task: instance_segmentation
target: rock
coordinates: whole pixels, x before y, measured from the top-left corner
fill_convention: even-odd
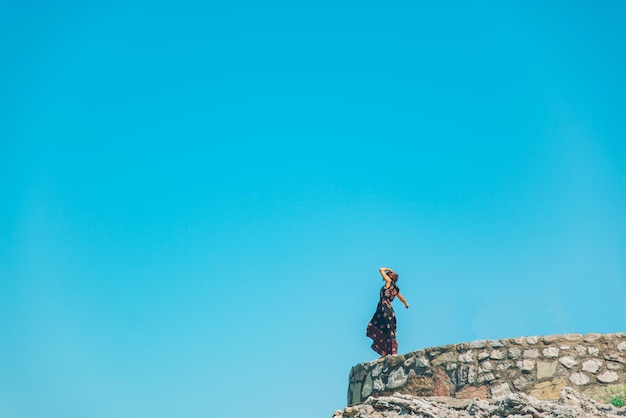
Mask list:
[[[589,333],[584,336],[584,341],[587,342],[595,342],[601,339],[602,335],[603,334],[595,333]]]
[[[528,373],[535,369],[535,364],[536,364],[535,360],[527,359],[523,359],[525,360],[519,361],[517,363],[517,367],[523,372]]]
[[[591,359],[584,362],[582,367],[583,371],[585,371],[596,374],[600,369],[602,365],[602,361],[597,359]]]
[[[438,368],[435,373],[434,380],[434,396],[451,396],[454,390],[454,386],[450,380],[447,374],[440,368]]]
[[[372,393],[373,389],[373,384],[371,376],[371,374],[368,374],[363,385],[362,392],[361,391],[362,399],[365,399]]]
[[[505,344],[500,340],[490,340],[489,343],[490,344],[492,348],[496,348],[503,347]]]
[[[547,400],[559,399],[560,394],[562,389],[567,386],[567,381],[563,378],[559,378],[554,380],[543,382],[537,384],[529,391],[529,395],[530,395],[538,399]]]
[[[403,368],[399,368],[390,374],[387,384],[387,389],[394,389],[398,388],[402,386],[407,382],[408,376]]]
[[[570,382],[576,385],[581,386],[588,384],[590,381],[588,377],[582,372],[574,372],[570,377]]]
[[[583,339],[583,335],[579,334],[564,334],[563,337],[566,341],[576,342],[584,340]]]
[[[586,354],[587,352],[587,347],[581,345],[577,345],[575,348],[576,352],[580,355],[582,356]]]
[[[384,390],[384,385],[382,379],[378,378],[379,379],[374,380],[373,385],[373,390],[380,392]]]
[[[505,382],[499,385],[496,385],[491,388],[491,397],[495,399],[501,398],[506,396],[512,393],[509,384]]]
[[[449,351],[442,354],[437,357],[432,361],[432,365],[438,366],[439,365],[450,362],[457,361],[457,355],[454,351]]]
[[[554,358],[558,357],[559,353],[559,349],[555,347],[548,347],[542,351],[544,357],[547,358]]]
[[[479,373],[488,372],[493,370],[493,365],[491,362],[487,361],[483,362],[479,368]]]
[[[470,348],[474,348],[474,349],[478,348],[482,348],[486,347],[486,341],[484,340],[476,340],[469,343]]]
[[[474,357],[473,356],[474,352],[472,351],[468,351],[459,355],[459,361],[462,362],[466,363],[470,363],[474,361]]]
[[[613,371],[605,371],[605,372],[597,376],[597,380],[603,383],[610,383],[615,382],[617,381],[619,377],[617,373]]]
[[[524,358],[538,358],[539,356],[539,351],[536,349],[531,349],[527,350],[524,350],[523,355]]]
[[[474,399],[472,398],[488,399],[487,386],[482,385],[480,386],[468,386],[457,392],[456,398],[463,399]]]
[[[539,339],[537,336],[530,336],[526,338],[527,343],[533,345],[537,344]]]
[[[505,355],[503,351],[501,350],[493,350],[490,355],[490,358],[495,360],[499,360],[503,359]]]
[[[568,368],[572,368],[574,366],[578,364],[578,361],[572,357],[568,356],[567,356],[559,359],[559,362]]]
[[[553,377],[556,373],[557,363],[556,361],[548,362],[543,362],[541,361],[537,363],[537,378],[540,380],[547,378]]]
[[[619,370],[623,369],[623,365],[619,363],[609,361],[606,363],[607,369],[612,370]]]
[[[378,363],[372,371],[372,377],[378,377],[382,372],[383,368],[383,364],[382,363]]]
[[[513,347],[508,350],[508,357],[511,359],[517,359],[521,357],[522,350],[516,347]]]
[[[569,387],[564,387],[557,397],[558,401],[540,400],[522,393],[509,393],[497,399],[477,399],[481,396],[466,400],[444,397],[423,398],[404,394],[399,394],[375,398],[371,397],[364,402],[333,413],[333,418],[396,418],[400,417],[421,418],[447,417],[452,418],[504,417],[529,418],[575,418],[592,417],[617,418],[626,416],[625,408],[619,409],[607,404],[602,404],[589,398]],[[468,389],[468,395],[472,391],[478,395],[482,395],[480,388]]]

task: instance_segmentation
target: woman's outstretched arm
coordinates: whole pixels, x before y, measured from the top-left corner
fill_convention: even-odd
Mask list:
[[[404,304],[407,309],[409,308],[409,304],[408,304],[403,296],[398,292],[397,296],[400,301]]]
[[[382,266],[379,270],[380,273],[386,283],[385,287],[387,287],[389,286],[391,282],[391,278],[387,275],[386,271],[394,272],[393,271],[393,270],[389,268],[383,267]]]

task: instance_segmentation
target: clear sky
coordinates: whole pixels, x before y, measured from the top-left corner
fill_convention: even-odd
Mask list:
[[[0,0],[0,418],[327,417],[345,405],[349,368],[376,357],[364,332],[378,300],[380,266],[396,268],[409,310],[396,301],[400,352],[465,341],[548,334],[625,331],[626,315],[626,8],[625,2],[564,2],[272,1],[61,1]]]

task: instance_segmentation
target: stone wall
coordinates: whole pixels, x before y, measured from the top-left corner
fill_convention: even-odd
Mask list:
[[[593,334],[572,334],[492,340],[480,340],[471,342],[424,349],[401,355],[390,356],[354,366],[349,374],[348,405],[357,404],[371,396],[375,397],[403,393],[419,396],[448,396],[465,399],[478,397],[484,399],[503,397],[512,392],[522,392],[539,399],[558,399],[562,388],[570,386],[594,399],[602,399],[607,387],[617,385],[626,385],[626,374],[624,370],[626,351],[626,333]]]

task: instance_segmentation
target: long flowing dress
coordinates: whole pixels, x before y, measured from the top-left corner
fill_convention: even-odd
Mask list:
[[[383,286],[380,291],[380,299],[376,311],[368,325],[366,335],[374,341],[370,347],[380,355],[390,355],[397,354],[397,350],[398,346],[396,336],[396,320],[395,313],[391,303],[400,290],[393,281],[387,289]]]

